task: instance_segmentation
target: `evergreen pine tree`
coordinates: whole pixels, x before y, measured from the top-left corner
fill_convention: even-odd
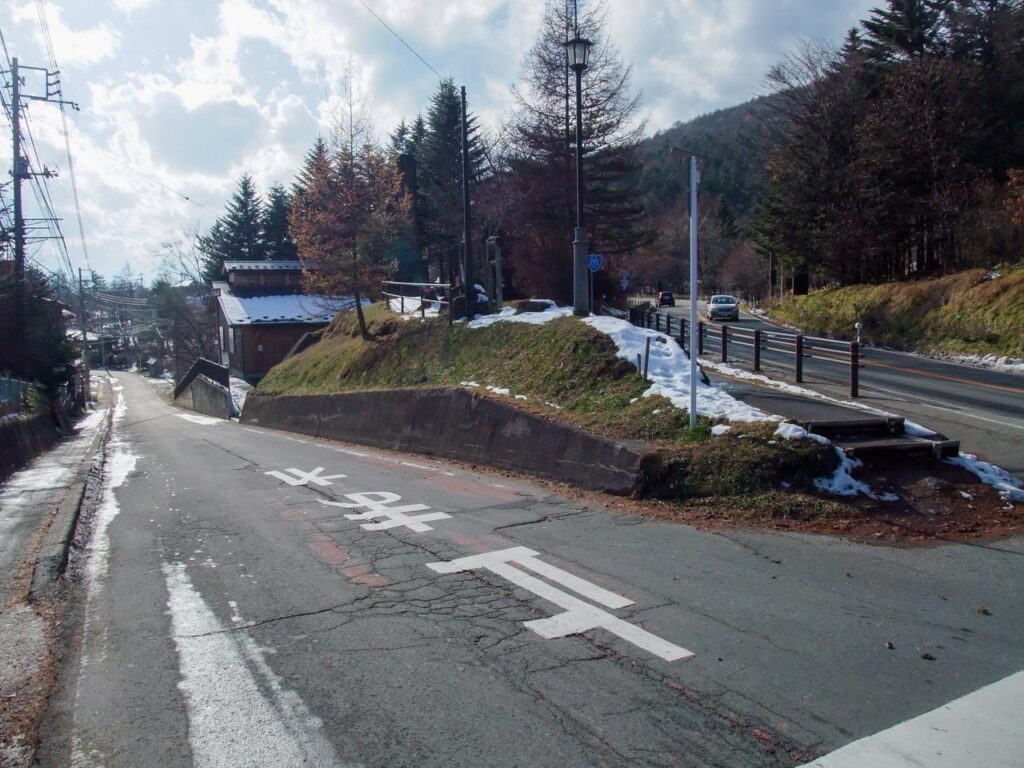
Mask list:
[[[264,245],[267,259],[274,260],[294,260],[296,256],[296,248],[289,232],[289,213],[291,205],[291,197],[282,185],[276,184],[269,189],[263,213],[262,222]]]
[[[252,178],[246,172],[239,180],[236,190],[228,204],[226,213],[216,220],[207,235],[199,237],[198,246],[203,255],[203,276],[207,281],[221,280],[223,265],[226,260],[262,260],[266,258],[262,229],[262,202],[256,191]]]
[[[463,237],[461,95],[451,78],[442,81],[431,98],[425,121],[418,118],[409,138],[410,145],[416,147],[418,172],[418,199],[416,203],[415,219],[419,227],[420,245],[429,260],[436,260],[443,281],[447,280],[447,269],[458,257]],[[483,155],[476,118],[470,114],[467,121],[470,152],[470,180],[479,178]]]
[[[566,301],[572,290],[571,240],[576,211],[575,178],[575,76],[567,68],[564,42],[576,32],[573,7],[564,0],[548,0],[540,34],[524,61],[522,79],[515,91],[515,112],[508,130],[513,144],[508,171],[516,178],[519,192],[509,217],[509,226],[525,243],[511,255],[520,289]],[[592,2],[579,12],[578,33],[592,42],[589,65],[582,78],[582,107],[585,221],[592,251],[608,254],[629,253],[645,239],[636,181],[640,175],[639,143],[644,126],[638,115],[639,96],[631,91],[631,72],[607,37],[604,3]]]
[[[866,43],[872,59],[878,64],[884,65],[900,59],[919,58],[927,54],[938,52],[942,45],[944,12],[950,5],[950,0],[888,0],[886,8],[874,8],[870,13],[870,17],[862,22],[866,35]]]

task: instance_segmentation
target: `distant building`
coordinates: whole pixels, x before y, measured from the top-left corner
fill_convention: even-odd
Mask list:
[[[303,334],[324,328],[337,312],[355,305],[352,297],[324,297],[304,294],[301,281],[303,265],[300,261],[227,261],[224,265],[225,280],[212,282],[213,293],[209,309],[217,313],[218,339],[220,362],[229,368],[231,375],[255,383],[284,358]]]

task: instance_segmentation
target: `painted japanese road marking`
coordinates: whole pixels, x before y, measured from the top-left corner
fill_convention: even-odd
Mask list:
[[[320,474],[325,471],[323,467],[317,467],[310,472],[305,472],[296,468],[290,468],[284,471],[273,470],[265,472],[266,475],[272,476],[287,483],[292,486],[306,486],[311,483],[322,487],[333,485],[331,481],[348,477],[344,474],[324,475]]]
[[[424,523],[450,518],[448,514],[441,512],[432,512],[422,515],[410,516],[406,513],[425,511],[431,509],[426,505],[418,503],[395,506],[389,506],[401,500],[401,495],[389,492],[365,492],[344,495],[351,503],[317,500],[323,505],[350,509],[365,508],[366,512],[344,515],[348,520],[371,520],[385,518],[382,522],[364,523],[359,527],[369,531],[383,530],[403,526],[420,533],[434,530]]]
[[[563,613],[547,618],[524,622],[525,626],[546,639],[554,639],[601,628],[666,661],[675,661],[689,658],[694,655],[691,651],[675,645],[557,588],[525,571],[529,570],[610,608],[619,608],[634,604],[630,600],[537,559],[539,553],[524,547],[516,547],[488,553],[460,558],[446,562],[427,563],[428,567],[438,573],[447,574],[482,569],[488,570],[564,609]]]

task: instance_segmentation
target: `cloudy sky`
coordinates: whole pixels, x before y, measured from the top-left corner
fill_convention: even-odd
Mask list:
[[[326,131],[350,62],[381,136],[402,119],[423,110],[438,80],[357,0],[51,0],[44,7],[54,54],[62,72],[64,96],[79,103],[82,111],[67,115],[91,268],[109,276],[129,265],[150,280],[160,269],[160,244],[213,223],[242,171],[251,173],[262,190],[277,180],[287,184],[316,134]],[[763,92],[763,72],[804,38],[836,42],[880,0],[607,0],[611,38],[633,70],[651,133],[714,109],[734,105]],[[507,113],[510,88],[537,33],[545,0],[364,0],[367,4],[437,70],[467,86],[470,106],[488,126],[497,126]],[[61,173],[48,183],[66,235],[72,268],[86,266],[74,211],[59,110],[34,101],[28,109],[40,160]],[[48,58],[40,25],[39,4],[31,0],[4,0],[0,5],[0,25],[9,54],[25,65],[47,66]],[[53,245],[32,246],[29,254],[53,271],[60,267]],[[39,215],[31,191],[26,193],[26,216]],[[26,91],[39,92],[39,80],[27,72]],[[0,153],[5,169],[10,167],[9,140]]]

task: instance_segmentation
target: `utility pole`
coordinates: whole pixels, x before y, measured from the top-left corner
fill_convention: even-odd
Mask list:
[[[13,167],[14,263],[14,306],[15,318],[13,343],[16,360],[26,360],[26,328],[27,324],[24,267],[25,251],[25,233],[23,213],[21,183],[24,176],[23,162],[21,152],[20,114],[21,102],[20,79],[18,57],[13,57],[12,62],[12,98],[11,113],[12,121]]]
[[[22,360],[26,359],[27,313],[25,271],[25,243],[26,239],[21,184],[24,179],[34,176],[50,177],[54,174],[47,168],[33,173],[28,170],[27,161],[21,150],[21,111],[23,99],[41,101],[62,105],[67,104],[77,111],[78,107],[75,103],[61,99],[59,71],[51,71],[41,67],[21,66],[17,57],[12,57],[11,62],[12,177],[13,181],[14,275],[14,305],[15,327],[12,342],[16,359]],[[45,73],[46,95],[23,93],[21,69]]]
[[[698,187],[699,179],[697,155],[690,155],[690,262],[689,266],[690,294],[690,378],[689,426],[692,431],[697,425],[697,366],[698,334],[697,306],[698,296],[697,286],[698,274],[698,241],[697,237],[698,219]]]
[[[78,268],[78,273],[80,308],[82,343],[82,376],[83,398],[83,407],[86,407],[89,401],[91,393],[88,363],[88,348],[86,314],[84,296],[84,287],[82,273],[82,269]]]
[[[462,175],[464,218],[463,278],[465,294],[465,312],[467,321],[472,319],[476,313],[476,291],[473,286],[472,265],[470,193],[469,185],[470,165],[467,115],[466,88],[462,85],[461,90],[462,165]]]

